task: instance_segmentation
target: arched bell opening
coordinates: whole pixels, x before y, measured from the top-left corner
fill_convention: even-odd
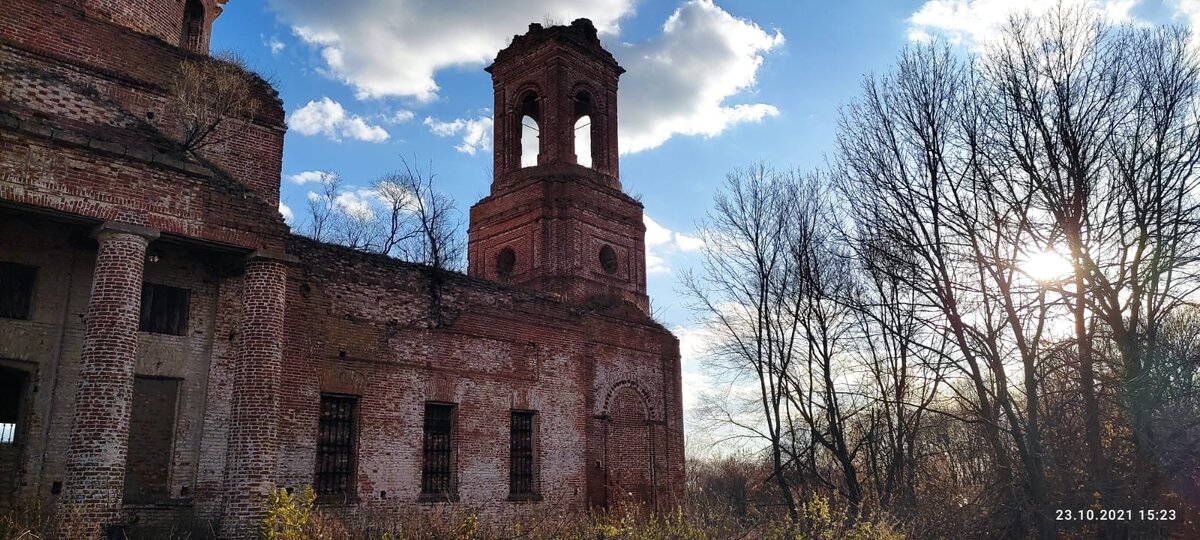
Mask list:
[[[540,114],[537,94],[529,90],[521,99],[517,108],[518,130],[517,138],[519,142],[516,149],[518,153],[518,162],[521,168],[538,165],[541,157]]]
[[[574,115],[575,119],[572,131],[574,142],[574,153],[578,164],[590,168],[594,166],[594,151],[593,138],[594,125],[593,118],[594,102],[591,95],[587,91],[581,90],[574,96]]]

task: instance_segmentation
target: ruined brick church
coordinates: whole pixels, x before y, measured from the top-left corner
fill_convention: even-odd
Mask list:
[[[182,62],[206,62],[210,29],[225,0],[6,0],[0,4],[0,510],[37,503],[79,518],[95,530],[161,526],[215,528],[222,539],[254,536],[271,488],[314,486],[321,504],[345,510],[410,512],[453,506],[488,517],[641,505],[665,510],[678,504],[684,479],[679,342],[648,315],[642,205],[620,190],[617,144],[617,85],[622,69],[600,43],[589,20],[545,28],[535,24],[500,52],[490,67],[495,97],[494,177],[489,194],[470,209],[466,276],[295,237],[277,212],[285,128],[283,105],[267,83],[255,79],[253,113],[223,126],[223,141],[189,156],[178,143],[179,111],[170,106],[169,90]],[[539,124],[537,164],[522,167],[521,118]],[[591,165],[574,150],[577,119],[590,119]]]

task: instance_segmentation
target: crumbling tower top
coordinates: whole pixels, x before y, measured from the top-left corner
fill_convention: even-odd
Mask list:
[[[562,164],[578,164],[595,170],[606,184],[618,188],[617,105],[617,82],[624,70],[601,44],[596,29],[589,19],[578,19],[570,24],[546,27],[536,23],[530,25],[527,34],[514,36],[512,43],[498,53],[493,64],[485,69],[492,74],[495,96],[495,158],[493,191],[514,181],[514,175],[523,168]]]

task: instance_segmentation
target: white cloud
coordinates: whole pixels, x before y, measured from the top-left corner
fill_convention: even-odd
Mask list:
[[[648,216],[644,216],[644,223],[646,227],[646,234],[645,239],[648,247],[656,247],[661,245],[670,243],[672,238],[672,232],[659,224],[654,220]]]
[[[646,229],[645,237],[647,273],[652,274],[670,273],[671,269],[666,259],[670,255],[682,252],[688,252],[697,250],[705,244],[699,238],[672,231],[658,223],[647,215],[642,215]]]
[[[709,343],[711,336],[709,331],[701,327],[686,327],[681,325],[673,328],[672,331],[680,341],[681,364],[686,368],[700,368],[702,358],[708,351]]]
[[[433,77],[437,71],[451,66],[485,66],[515,33],[522,33],[530,22],[549,20],[568,22],[579,17],[589,17],[602,33],[611,35],[617,32],[619,19],[633,11],[633,0],[527,0],[520,2],[498,2],[494,0],[462,0],[451,3],[427,0],[378,0],[367,2],[331,2],[327,0],[271,0],[270,4],[281,17],[293,26],[294,33],[303,41],[318,48],[329,72],[355,88],[360,97],[406,96],[425,101],[435,98],[439,89]]]
[[[662,254],[665,246],[669,245],[672,235],[671,231],[660,225],[648,216],[644,214],[644,221],[646,228],[645,240],[646,248],[646,264],[648,274],[655,274],[670,273],[670,268]]]
[[[670,273],[671,269],[664,258],[659,254],[647,248],[646,255],[646,265],[648,274],[663,274]]]
[[[909,17],[908,38],[912,41],[928,41],[940,36],[953,44],[977,47],[996,38],[1002,27],[1013,14],[1029,13],[1033,15],[1044,13],[1055,7],[1057,2],[1046,0],[928,0]],[[1117,23],[1133,21],[1132,10],[1141,0],[1063,0],[1063,4],[1078,4],[1094,10],[1111,22]],[[1177,0],[1182,3],[1196,0]]]
[[[1194,46],[1200,47],[1200,0],[1168,0],[1164,3],[1172,9],[1174,18],[1183,20],[1192,30],[1191,40]]]
[[[655,148],[676,134],[712,137],[737,123],[761,121],[765,117],[778,115],[778,109],[766,103],[729,104],[725,102],[753,87],[765,53],[783,44],[784,38],[780,32],[769,33],[750,21],[734,17],[708,0],[691,0],[676,10],[664,24],[662,35],[652,40],[619,48],[614,52],[627,71],[621,81],[620,152],[627,154]]]
[[[367,142],[385,142],[390,135],[381,127],[367,123],[362,117],[347,113],[341,104],[327,97],[323,97],[318,101],[311,101],[291,114],[287,120],[290,128],[304,135],[314,135],[321,134],[332,140],[340,142],[344,137]]]
[[[294,218],[294,214],[292,210],[286,205],[281,201],[278,206],[279,213],[280,213],[286,223],[290,225],[292,224]]]
[[[454,147],[457,151],[473,156],[480,150],[487,152],[492,151],[492,141],[493,119],[485,116],[480,116],[475,119],[468,119],[458,118],[448,122],[440,121],[430,117],[426,117],[422,124],[428,127],[431,133],[440,137],[448,137],[462,134],[462,142]]]
[[[415,117],[415,113],[410,110],[402,110],[404,109],[398,111],[386,119],[387,123],[398,124],[406,123]]]
[[[344,191],[340,193],[334,198],[335,208],[345,214],[362,221],[373,221],[377,218],[373,201],[377,200],[378,195],[374,191],[365,188],[351,191]]]
[[[685,410],[693,409],[699,404],[700,396],[705,393],[712,392],[714,386],[710,377],[701,370],[701,361],[709,346],[711,337],[707,330],[697,327],[688,327],[680,325],[672,329],[673,334],[679,339],[681,360],[683,404]]]
[[[327,72],[356,89],[358,98],[401,96],[426,101],[436,98],[439,89],[434,75],[448,67],[485,66],[515,33],[523,33],[531,21],[553,20],[567,22],[579,17],[590,17],[604,38],[615,41],[621,19],[634,12],[634,0],[530,0],[516,4],[486,0],[463,0],[447,10],[444,3],[425,0],[380,0],[348,3],[323,0],[271,0],[275,10],[301,40],[319,49]],[[779,47],[785,41],[780,31],[767,32],[752,22],[732,16],[709,0],[688,0],[667,19],[660,35],[643,42],[609,47],[627,70],[621,82],[620,151],[627,154],[655,148],[676,134],[714,137],[731,126],[780,114],[777,108],[768,103],[726,103],[753,88],[765,53]],[[479,143],[465,142],[457,147],[466,154],[482,149]]]
[[[286,46],[277,36],[272,36],[269,38],[263,37],[263,43],[269,49],[272,56],[276,56],[284,50]]]
[[[401,185],[392,181],[381,181],[376,185],[370,195],[386,208],[390,208],[395,205],[410,211],[415,211],[419,209],[420,202],[411,192]]]
[[[693,251],[697,251],[703,247],[704,243],[703,239],[694,236],[690,236],[680,233],[676,233],[675,237],[675,241],[680,250],[688,252]]]
[[[315,170],[310,170],[286,176],[287,180],[298,185],[302,185],[308,183],[321,183],[326,177],[327,173]]]

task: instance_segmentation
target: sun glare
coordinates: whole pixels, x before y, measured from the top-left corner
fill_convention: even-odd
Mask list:
[[[1073,268],[1070,260],[1055,251],[1047,250],[1027,256],[1021,263],[1021,269],[1030,276],[1039,281],[1051,281],[1063,278],[1071,274]]]

